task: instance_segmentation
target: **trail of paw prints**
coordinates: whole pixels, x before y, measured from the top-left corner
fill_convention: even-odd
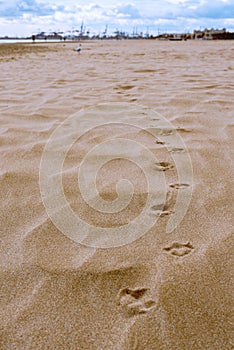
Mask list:
[[[173,242],[170,246],[164,248],[163,250],[168,253],[174,256],[182,257],[191,253],[194,248],[192,244],[190,242],[184,243]]]
[[[149,294],[150,290],[147,288],[138,288],[132,289],[127,287],[125,288],[120,290],[118,294],[118,305],[120,305],[127,314],[127,315],[132,316],[139,314],[144,314],[148,312],[156,306],[156,302],[152,299],[151,299]]]

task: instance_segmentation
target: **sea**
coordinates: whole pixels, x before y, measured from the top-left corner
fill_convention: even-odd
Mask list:
[[[30,39],[0,39],[0,44],[19,43],[31,43],[32,41],[31,37]],[[60,42],[62,41],[58,39],[56,40],[47,40],[47,41],[43,39],[39,39],[35,40],[35,43],[40,43],[38,42],[44,43],[49,42],[47,43],[54,42]]]

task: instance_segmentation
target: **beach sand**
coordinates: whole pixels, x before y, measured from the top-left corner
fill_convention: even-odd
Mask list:
[[[226,41],[161,42],[152,40],[130,41],[90,41],[82,43],[81,54],[74,51],[77,45],[73,43],[14,45],[0,45],[1,78],[0,104],[1,113],[0,136],[1,163],[0,174],[1,212],[1,264],[0,349],[9,349],[144,350],[230,350],[234,348],[233,335],[233,184],[234,43]],[[164,213],[146,234],[129,244],[114,248],[104,249],[85,246],[71,240],[58,229],[48,216],[40,195],[39,180],[39,169],[44,147],[52,132],[67,118],[81,110],[95,107],[101,103],[126,103],[134,106],[143,105],[155,111],[167,119],[186,144],[193,168],[192,197],[187,213],[173,232],[166,234],[166,224],[173,211],[177,193],[184,190],[178,179],[171,153],[184,153],[182,148],[169,149],[160,139],[152,140],[150,136],[127,127],[117,129],[117,134],[142,141],[158,158],[166,178],[167,196]],[[108,227],[120,226],[140,214],[145,204],[147,192],[147,179],[133,163],[119,159],[109,163],[101,170],[97,179],[97,186],[104,200],[116,199],[115,183],[120,175],[134,181],[136,195],[129,209],[118,215],[106,215],[88,207],[82,200],[77,184],[77,166],[89,149],[103,142],[115,129],[99,128],[88,133],[75,143],[67,155],[63,181],[66,198],[76,212],[93,225]]]

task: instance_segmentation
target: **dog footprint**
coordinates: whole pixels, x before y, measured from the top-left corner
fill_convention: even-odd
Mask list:
[[[173,168],[173,165],[167,162],[157,162],[159,163],[155,163],[156,167],[157,170],[161,171],[165,171],[170,169]]]
[[[143,297],[144,295],[148,290],[148,288],[139,288],[135,289],[125,288],[120,292],[120,297],[124,296],[129,295],[135,299],[139,299]]]
[[[139,288],[133,289],[129,288],[125,288],[121,290],[120,291],[118,295],[118,304],[123,307],[126,312],[131,315],[142,314],[146,313],[152,309],[156,305],[155,301],[150,298],[148,294],[149,294],[149,289],[147,288]]]
[[[186,244],[175,242],[170,246],[166,247],[165,246],[164,250],[172,255],[180,257],[187,255],[194,249],[193,245],[189,242],[185,243]]]
[[[174,183],[176,184],[171,184],[170,187],[172,188],[179,189],[183,189],[188,187],[191,185],[184,183]]]
[[[168,136],[174,134],[175,132],[175,130],[173,129],[163,128],[165,129],[161,129],[160,131],[160,135],[164,136]]]
[[[156,144],[163,145],[165,144],[165,142],[157,139],[155,142]]]
[[[178,127],[176,130],[182,133],[187,133],[192,132],[190,131],[192,130],[188,129],[182,127]]]
[[[167,193],[166,198],[166,202],[165,200],[164,204],[156,204],[151,207],[151,210],[157,214],[158,216],[162,217],[174,214],[174,211],[170,209],[172,197],[172,191],[169,190]]]
[[[172,210],[165,210],[160,213],[160,217],[162,217],[174,214],[175,212]]]
[[[175,148],[171,148],[170,151],[170,152],[175,153],[181,153],[185,151],[185,149],[183,148],[177,147],[173,147]]]

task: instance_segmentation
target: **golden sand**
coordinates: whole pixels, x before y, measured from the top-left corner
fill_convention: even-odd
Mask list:
[[[1,306],[0,349],[8,349],[144,350],[233,350],[233,240],[233,127],[234,49],[233,42],[212,41],[162,42],[148,41],[92,41],[82,43],[81,55],[74,51],[76,43],[14,45],[0,45],[1,74],[0,81],[1,86],[0,105],[1,110],[0,141],[1,156],[0,179],[1,207]],[[43,150],[50,135],[70,115],[99,103],[121,102],[146,106],[163,115],[174,127],[186,144],[193,166],[193,191],[190,206],[180,225],[170,234],[165,232],[167,221],[173,211],[177,192],[183,190],[183,184],[178,183],[175,164],[171,163],[171,156],[161,140],[153,141],[143,133],[137,135],[159,156],[157,165],[166,175],[168,191],[164,214],[147,234],[130,244],[116,248],[98,249],[81,245],[69,239],[56,228],[47,214],[41,198],[39,186],[39,168]],[[103,199],[113,201],[116,197],[115,184],[119,177],[133,178],[136,193],[131,206],[121,215],[105,216],[88,207],[83,201],[77,188],[77,170],[75,166],[90,148],[102,142],[113,131],[103,128],[88,133],[71,148],[64,164],[64,190],[71,207],[85,220],[93,224],[109,227],[122,225],[138,215],[145,204],[147,192],[144,177],[139,169],[125,160],[115,160],[99,171],[97,186]],[[135,137],[134,131],[127,128],[118,130],[121,135]],[[184,150],[178,148],[173,151],[179,153]]]

